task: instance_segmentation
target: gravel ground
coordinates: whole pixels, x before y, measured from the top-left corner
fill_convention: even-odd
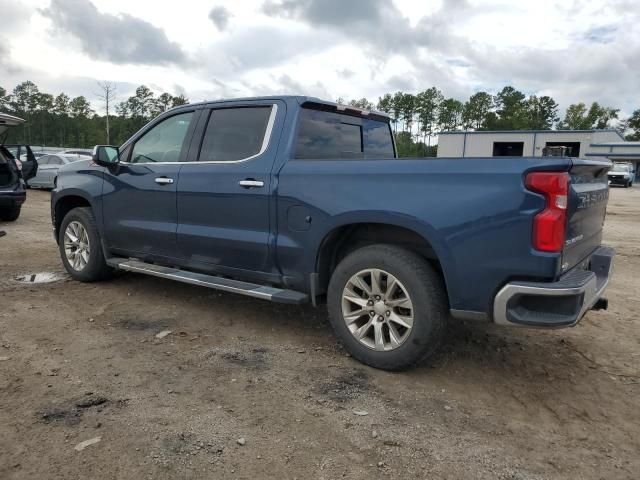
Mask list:
[[[640,308],[640,188],[612,189],[605,231],[606,243],[617,248],[615,275],[608,289],[609,311],[592,312],[574,329],[549,331],[500,328],[492,325],[452,322],[445,347],[437,357],[413,371],[394,374],[371,369],[349,358],[334,339],[323,308],[284,306],[130,273],[100,284],[80,284],[64,277],[49,284],[25,285],[13,280],[17,275],[41,272],[63,273],[49,223],[49,192],[30,191],[20,221],[0,224],[7,234],[0,242],[0,479],[327,478],[619,479],[639,477],[640,468],[640,328],[635,313]],[[157,333],[172,331],[161,339]]]

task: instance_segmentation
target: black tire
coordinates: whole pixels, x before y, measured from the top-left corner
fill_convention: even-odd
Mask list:
[[[17,206],[5,207],[0,208],[0,220],[7,221],[15,221],[19,218],[21,211],[21,206]]]
[[[441,344],[448,317],[448,302],[444,284],[440,274],[422,257],[406,249],[391,245],[380,244],[361,248],[351,253],[338,264],[330,280],[327,297],[330,320],[336,334],[347,350],[353,357],[370,366],[381,369],[395,371],[409,368],[421,362],[434,353]],[[349,279],[358,272],[372,268],[381,269],[396,277],[403,285],[411,298],[414,311],[413,327],[404,342],[393,350],[385,351],[377,351],[362,344],[351,333],[344,320],[342,312],[342,293]]]
[[[62,221],[59,232],[58,240],[60,255],[65,268],[72,278],[84,282],[93,282],[102,280],[108,278],[112,273],[113,269],[106,264],[103,252],[98,229],[91,209],[87,207],[79,207],[69,211]],[[84,268],[80,271],[75,270],[69,262],[65,253],[64,242],[64,238],[67,227],[73,221],[80,223],[86,231],[89,239],[89,258]]]

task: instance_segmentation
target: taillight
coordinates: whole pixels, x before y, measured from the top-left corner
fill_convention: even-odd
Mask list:
[[[540,251],[551,252],[561,252],[565,241],[567,199],[568,195],[569,175],[565,172],[533,172],[526,175],[526,187],[530,190],[544,195],[546,202],[545,209],[536,215],[533,222],[533,248]]]

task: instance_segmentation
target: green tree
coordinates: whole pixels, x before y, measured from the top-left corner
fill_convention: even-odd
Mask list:
[[[53,111],[59,130],[58,145],[63,147],[66,143],[66,135],[69,121],[70,107],[70,99],[65,93],[61,93],[55,97],[53,105]]]
[[[393,108],[393,98],[391,94],[387,93],[382,97],[379,98],[376,108],[380,111],[391,115]]]
[[[23,117],[27,122],[21,128],[23,141],[27,143],[31,143],[31,127],[33,114],[37,107],[38,94],[39,94],[38,88],[32,81],[26,81],[17,85],[14,89],[10,97],[9,104],[13,111],[19,116]]]
[[[428,143],[430,147],[431,136],[435,133],[438,117],[438,110],[444,97],[439,89],[432,87],[416,95],[416,107],[419,123],[420,123],[419,132],[422,136],[422,144]]]
[[[6,110],[9,104],[9,96],[7,95],[7,91],[2,87],[0,87],[0,111],[5,110]]]
[[[502,130],[515,130],[526,129],[527,123],[527,107],[526,96],[521,92],[510,86],[506,86],[493,98],[496,111],[496,117],[488,116],[487,126],[489,129]]]
[[[149,118],[154,105],[154,96],[152,91],[147,86],[141,85],[135,91],[135,95],[128,99],[129,105],[129,109],[133,116],[143,119]]]
[[[400,113],[403,124],[403,132],[407,131],[411,135],[413,124],[414,117],[416,110],[416,97],[412,94],[407,93],[401,95],[400,100]]]
[[[188,104],[189,102],[188,98],[182,94],[179,95],[172,98],[172,108],[175,107]]]
[[[559,121],[558,112],[558,105],[551,97],[547,96],[538,97],[534,95],[527,100],[527,114],[528,118],[527,125],[527,129],[542,130],[549,130]]]
[[[577,104],[572,104],[566,109],[565,117],[559,125],[559,128],[571,130],[598,129],[603,129],[608,127],[611,120],[617,119],[619,110],[609,107],[600,106],[597,102],[593,102],[588,110],[584,103],[581,102]]]
[[[600,129],[605,129],[609,127],[611,120],[618,119],[619,110],[611,107],[602,107],[598,105],[598,107],[595,124],[595,128]]]
[[[461,124],[464,107],[461,101],[451,98],[447,98],[441,102],[438,114],[438,125],[440,131],[449,131],[456,130]]]
[[[83,96],[79,96],[72,99],[69,104],[70,112],[71,116],[75,118],[79,118],[84,119],[88,118],[93,112],[90,104],[87,99]]]
[[[632,114],[624,123],[625,129],[631,130],[631,133],[627,137],[628,140],[635,141],[640,141],[640,109],[636,109]]]
[[[70,115],[73,119],[72,122],[75,135],[75,145],[86,145],[89,143],[87,140],[89,136],[89,122],[87,121],[93,112],[87,99],[83,96],[79,96],[72,99],[69,104],[70,111]]]
[[[559,127],[563,129],[574,130],[589,129],[593,123],[592,119],[587,118],[587,106],[581,102],[577,104],[572,104],[567,108],[564,119],[560,123]]]
[[[348,105],[361,109],[370,111],[374,109],[374,104],[364,97],[358,100],[351,100]]]
[[[486,92],[481,91],[472,95],[467,102],[466,101],[463,108],[462,119],[463,125],[465,129],[469,129],[480,130],[486,127],[488,116],[493,106],[493,99],[491,95]]]
[[[37,95],[37,99],[36,103],[37,113],[40,118],[41,136],[41,145],[47,145],[47,132],[46,126],[51,123],[51,118],[53,113],[54,99],[52,94],[39,92]]]
[[[165,92],[161,94],[158,98],[156,102],[157,109],[159,113],[165,112],[172,107],[173,97],[171,94]]]
[[[397,91],[399,92],[394,93],[392,98],[391,109],[391,113],[392,121],[394,125],[394,131],[397,132],[397,126],[398,122],[401,117],[402,113],[403,96],[403,92]]]

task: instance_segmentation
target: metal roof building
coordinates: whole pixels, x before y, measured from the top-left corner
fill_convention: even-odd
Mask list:
[[[640,170],[640,141],[630,141],[628,142],[622,141],[612,142],[596,143],[590,144],[590,147],[588,155],[590,157],[605,157],[616,162],[629,162],[633,164],[636,171]]]
[[[499,156],[542,156],[544,148],[548,146],[568,146],[572,148],[571,156],[585,156],[590,149],[590,145],[599,145],[625,141],[623,136],[616,130],[517,130],[513,131],[453,131],[440,133],[438,139],[438,157],[476,157]]]

